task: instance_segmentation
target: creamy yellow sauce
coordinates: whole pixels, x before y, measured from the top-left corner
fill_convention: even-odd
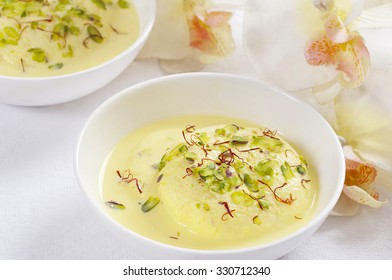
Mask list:
[[[0,75],[11,76],[29,77],[61,75],[81,71],[108,61],[132,45],[139,33],[139,19],[136,11],[130,0],[117,1],[87,0],[53,0],[49,1],[8,1],[0,4]]]
[[[270,190],[265,189],[263,194],[253,193],[244,185],[227,192],[223,192],[223,196],[215,191],[207,191],[197,182],[206,183],[197,176],[186,176],[185,166],[182,162],[182,156],[175,156],[173,160],[167,160],[164,167],[160,166],[163,156],[184,141],[182,132],[187,125],[193,125],[201,131],[211,132],[225,124],[235,124],[242,127],[260,127],[260,125],[237,119],[219,116],[186,116],[156,122],[130,133],[116,145],[102,166],[101,177],[101,194],[103,203],[111,201],[124,205],[125,209],[117,209],[105,205],[106,212],[122,225],[146,237],[171,245],[188,248],[209,250],[243,248],[272,241],[289,234],[306,224],[312,216],[317,193],[317,182],[315,174],[312,174],[311,167],[304,164],[291,146],[284,142],[291,151],[286,152],[287,156],[278,155],[277,160],[290,163],[294,176],[289,179],[290,187],[283,187],[276,191],[277,195],[288,203],[279,202]],[[253,197],[263,196],[263,211],[256,200],[249,202],[249,197],[244,198],[240,196],[240,202],[233,203],[231,193],[240,192],[249,194]],[[151,197],[157,197],[161,201],[148,212],[141,211],[142,205]],[[250,152],[236,152],[243,158],[249,156],[256,159],[261,152],[255,148]],[[284,183],[283,174],[279,177],[274,183],[269,183],[273,190]],[[304,165],[307,175],[296,174],[297,165]],[[188,148],[190,152],[205,153],[195,146]],[[223,201],[227,201],[233,217],[227,213]],[[126,175],[128,179],[133,177],[139,179],[128,182],[119,178]],[[279,165],[274,173],[281,172]],[[310,181],[301,183],[302,178]],[[137,189],[137,182],[142,192]],[[238,150],[244,150],[238,145]],[[264,157],[269,153],[264,151]]]

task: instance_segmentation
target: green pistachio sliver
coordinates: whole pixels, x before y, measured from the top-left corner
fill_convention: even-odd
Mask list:
[[[219,136],[225,136],[226,134],[226,130],[221,128],[215,130],[215,134]]]
[[[209,142],[210,140],[209,135],[208,137],[207,133],[203,132],[202,133],[201,132],[199,136],[198,134],[200,140],[201,140],[202,143],[199,144],[203,145]]]
[[[62,56],[63,57],[73,57],[73,55],[74,55],[72,46],[69,45],[68,48],[68,52],[63,53]]]
[[[250,206],[254,204],[254,200],[248,195],[241,191],[236,191],[231,194],[231,199],[234,204],[244,206]]]
[[[73,35],[77,36],[80,34],[80,30],[79,27],[72,25],[69,30],[71,31],[69,32]]]
[[[87,29],[88,35],[89,33],[89,38],[91,38],[94,42],[98,43],[102,43],[103,42],[103,38],[101,34],[98,29],[94,26],[92,25],[88,25]]]
[[[88,14],[84,16],[86,19],[92,22],[96,25],[100,27],[102,27],[101,18],[101,17],[95,14]]]
[[[253,223],[256,225],[261,225],[262,223],[262,222],[259,216],[255,216],[254,218],[253,216]]]
[[[105,204],[111,208],[116,209],[124,210],[126,208],[123,204],[116,202],[112,200],[108,201],[106,201]]]
[[[267,176],[272,177],[274,174],[274,168],[279,164],[275,161],[273,160],[269,160],[264,162],[259,162],[254,169],[259,176],[265,177]]]
[[[229,133],[233,133],[241,129],[236,125],[234,124],[228,124],[230,125],[226,125],[224,128],[225,130],[231,132]]]
[[[15,39],[19,38],[19,34],[13,27],[7,26],[3,28],[4,33],[10,38]]]
[[[196,160],[197,156],[197,154],[193,152],[186,152],[184,153],[184,157],[187,161],[194,162]]]
[[[302,175],[306,175],[306,173],[307,173],[305,168],[301,165],[298,165],[296,168],[297,172],[301,174]]]
[[[307,166],[307,162],[305,158],[301,155],[300,154],[299,158],[302,164],[306,166]]]
[[[180,154],[181,153],[184,153],[188,151],[188,149],[186,145],[182,145],[179,149]]]
[[[18,45],[18,41],[16,40],[8,39],[4,41],[5,44],[12,45]]]
[[[141,210],[146,213],[153,209],[160,201],[161,200],[157,197],[150,196],[146,202],[142,205]]]
[[[56,70],[60,69],[65,65],[62,63],[58,63],[50,65],[47,67],[51,70]]]
[[[203,203],[203,210],[205,211],[209,211],[210,209],[210,208],[209,204],[205,203]]]
[[[250,175],[246,173],[245,175],[244,173],[243,179],[245,184],[248,188],[250,191],[255,192],[259,191],[258,184],[257,185],[256,180],[253,179]]]
[[[289,180],[294,177],[294,175],[289,164],[286,161],[285,163],[281,165],[281,170],[286,180]]]
[[[270,202],[266,200],[259,200],[261,204],[263,209],[268,209],[270,206]]]
[[[30,26],[32,30],[33,29],[37,29],[39,25],[38,26],[38,22],[32,22]]]
[[[240,136],[233,136],[233,137],[230,143],[233,145],[244,145],[248,143],[250,141],[244,137]]]
[[[259,137],[255,137],[251,143],[251,146],[254,146],[271,151],[276,152],[280,151],[283,146],[283,142],[280,139],[268,137],[266,136],[257,136]]]
[[[225,176],[222,174],[222,170],[220,169],[216,169],[218,170],[215,170],[213,174],[214,174],[215,178],[220,181],[221,181],[225,180]]]
[[[91,0],[97,7],[102,9],[106,10],[106,5],[104,1],[102,0]]]
[[[118,1],[117,3],[120,8],[125,9],[129,8],[129,4],[128,1],[124,0],[118,0]]]
[[[77,7],[73,7],[67,11],[68,16],[69,15],[73,15],[79,17],[83,17],[85,15],[85,11],[84,10]]]
[[[206,167],[201,169],[198,172],[199,176],[204,180],[208,179],[206,178],[213,175],[214,174],[214,170],[210,168]]]
[[[207,167],[212,170],[215,170],[216,166],[215,163],[211,162],[207,164]]]
[[[28,50],[28,52],[32,53],[32,60],[41,63],[46,62],[47,60],[45,52],[40,48],[32,48]]]
[[[68,32],[69,28],[68,26],[63,24],[64,23],[59,23],[55,25],[53,29],[52,39],[55,40],[62,40],[66,33]]]
[[[158,171],[160,171],[164,168],[166,164],[165,155],[164,155],[161,160],[157,166]]]
[[[211,190],[217,193],[222,194],[223,194],[229,190],[229,185],[224,181],[213,181],[215,182],[211,185],[209,185]]]

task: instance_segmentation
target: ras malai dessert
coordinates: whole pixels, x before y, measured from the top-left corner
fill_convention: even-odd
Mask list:
[[[137,38],[139,31],[139,20],[135,9],[130,0],[34,0],[28,1],[0,0],[0,75],[26,77],[49,76],[66,74],[83,70],[100,64],[111,59],[129,47]]]
[[[134,231],[153,239],[176,246],[198,249],[229,249],[245,247],[274,240],[291,233],[305,224],[311,218],[317,191],[317,184],[305,159],[275,131],[265,127],[223,117],[206,117],[195,116],[168,120],[149,125],[132,133],[120,142],[109,156],[102,169],[102,195],[107,210],[113,218]]]

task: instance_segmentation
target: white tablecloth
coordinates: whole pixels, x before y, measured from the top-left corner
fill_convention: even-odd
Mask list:
[[[113,234],[107,230],[91,208],[80,188],[75,176],[73,163],[75,146],[82,126],[88,117],[100,104],[120,90],[142,81],[164,75],[155,60],[135,61],[122,75],[102,89],[84,98],[66,104],[44,107],[19,107],[0,104],[0,259],[128,259],[143,258],[115,238]],[[377,210],[363,207],[355,217],[330,217],[312,237],[295,250],[283,257],[285,259],[392,259],[392,193],[384,193],[382,198],[389,198],[390,203]],[[253,78],[257,78],[251,66],[244,56],[240,44],[237,51],[227,59],[207,67],[202,71],[231,73]],[[241,33],[237,30],[235,34],[238,42]]]

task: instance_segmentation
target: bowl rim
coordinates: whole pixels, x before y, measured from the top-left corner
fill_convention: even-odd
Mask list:
[[[91,72],[93,72],[101,68],[105,68],[106,66],[124,58],[130,52],[134,49],[138,47],[141,43],[147,39],[153,27],[156,20],[157,11],[157,7],[156,0],[150,0],[146,2],[150,3],[152,8],[151,15],[148,19],[145,28],[139,34],[134,42],[124,50],[115,56],[97,65],[84,69],[78,71],[64,74],[49,76],[26,77],[14,76],[0,75],[0,79],[6,80],[29,81],[47,81],[59,79],[64,79],[71,78],[74,76],[82,76]]]
[[[336,185],[336,189],[328,203],[318,214],[311,217],[310,221],[293,232],[278,239],[269,242],[242,248],[226,249],[194,249],[167,244],[147,237],[129,229],[115,220],[95,203],[85,189],[82,183],[78,160],[82,141],[85,133],[94,119],[103,112],[115,101],[124,97],[124,96],[141,94],[138,90],[154,85],[184,79],[204,78],[231,79],[235,79],[242,82],[258,84],[263,87],[282,95],[286,98],[291,99],[301,105],[306,107],[314,113],[320,120],[328,131],[333,137],[334,142],[337,147],[341,147],[338,137],[331,126],[317,110],[305,102],[294,97],[284,90],[276,86],[260,80],[234,74],[207,72],[192,72],[188,73],[183,73],[164,76],[140,82],[123,89],[109,98],[94,110],[86,120],[80,131],[74,154],[74,168],[79,186],[91,205],[97,213],[102,213],[107,221],[124,232],[132,235],[156,246],[180,253],[194,254],[196,256],[208,255],[214,256],[246,253],[270,248],[295,238],[314,228],[317,230],[317,225],[322,223],[328,216],[337,202],[343,189],[345,176],[345,160],[342,148],[336,150],[338,154],[339,160],[337,164],[340,176]]]

